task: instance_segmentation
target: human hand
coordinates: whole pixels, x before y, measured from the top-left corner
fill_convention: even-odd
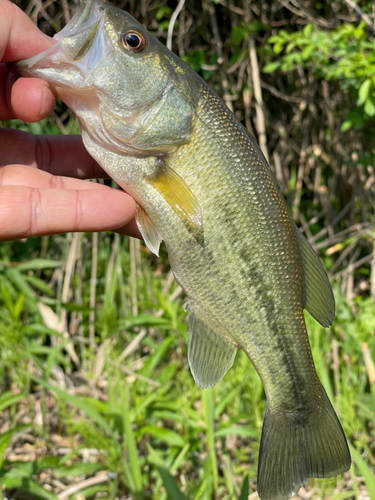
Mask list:
[[[83,180],[96,177],[103,178],[107,176],[86,151],[79,136],[35,136],[20,131],[0,129],[0,241],[61,232],[118,230],[126,234],[139,236],[134,219],[136,204],[130,196],[119,190]],[[16,118],[29,122],[41,120],[54,111],[55,95],[47,83],[37,78],[17,78],[7,70],[5,63],[30,57],[50,47],[55,42],[40,31],[23,12],[7,0],[0,0],[0,121]]]

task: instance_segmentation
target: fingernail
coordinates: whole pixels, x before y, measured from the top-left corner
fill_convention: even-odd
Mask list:
[[[53,112],[55,105],[55,97],[51,89],[48,85],[45,85],[43,89],[42,98],[41,108],[40,109],[39,116],[44,117],[48,116],[49,115]]]

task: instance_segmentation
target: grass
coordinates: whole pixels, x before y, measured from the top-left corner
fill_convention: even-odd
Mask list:
[[[186,317],[184,301],[170,275],[165,253],[158,260],[136,243],[129,252],[129,239],[105,233],[97,241],[97,280],[95,308],[90,308],[93,236],[84,234],[76,236],[45,238],[2,244],[0,266],[0,357],[1,409],[0,470],[4,496],[9,499],[25,491],[28,498],[60,498],[64,490],[73,491],[71,498],[79,500],[101,496],[112,499],[243,500],[255,491],[258,450],[265,405],[264,391],[255,370],[242,352],[238,353],[234,366],[215,388],[204,392],[196,386],[188,369],[186,354]],[[369,353],[375,353],[375,320],[372,301],[359,298],[349,306],[336,287],[337,313],[332,329],[325,330],[307,315],[307,324],[318,373],[338,413],[351,445],[354,464],[350,472],[343,477],[312,481],[305,489],[316,498],[374,498],[374,438],[375,406],[362,348],[366,342]],[[94,314],[95,337],[90,345],[90,327]],[[68,254],[74,263],[72,270],[67,268]]]
[[[257,463],[261,431],[266,402],[262,384],[244,353],[238,352],[233,368],[215,388],[204,392],[195,385],[188,368],[186,350],[187,338],[184,298],[173,281],[164,249],[158,260],[139,243],[113,234],[77,234],[32,239],[0,244],[0,486],[0,499],[31,498],[52,500],[102,498],[125,500],[255,500]],[[272,81],[263,73],[261,81],[295,99],[283,101],[264,91],[269,150],[282,159],[278,178],[282,186],[289,186],[289,205],[300,205],[309,231],[326,237],[317,243],[319,249],[329,249],[322,257],[335,279],[336,317],[332,328],[325,330],[307,315],[307,325],[318,374],[336,409],[350,443],[354,466],[342,477],[311,481],[299,492],[302,499],[314,498],[375,500],[375,380],[373,364],[375,357],[375,318],[373,301],[359,296],[349,302],[340,294],[342,288],[351,299],[354,281],[357,294],[370,294],[375,275],[369,265],[373,248],[373,182],[373,155],[370,139],[359,130],[344,136],[338,133],[352,102],[348,93],[338,94],[338,84],[323,82],[302,70],[299,76],[279,75]],[[225,64],[218,72],[201,68],[216,64],[217,40],[209,40],[212,29],[186,8],[179,24],[178,49],[185,51],[185,58],[220,94],[222,70],[232,69],[227,75],[236,115],[250,128],[254,104],[246,105],[251,88],[246,37],[231,45],[232,35],[245,34],[243,14],[228,16],[216,1],[219,17]],[[306,25],[310,20],[291,13],[294,19],[277,17],[288,9],[270,8],[265,1],[252,10],[261,60],[268,53],[263,30],[275,31],[275,26]],[[2,124],[37,134],[78,133],[77,122],[59,105],[59,117],[28,125],[17,120]],[[143,0],[131,6],[148,15],[153,31],[167,30],[172,10],[167,4],[152,8]],[[64,17],[59,10],[71,2],[53,2],[52,11],[59,24]],[[355,204],[333,229],[331,223],[352,200]],[[34,9],[41,12],[41,23],[51,24],[45,5],[42,11],[38,2]],[[299,200],[301,178],[309,192]],[[292,102],[308,102],[310,106],[292,106]],[[31,2],[19,2],[30,12]],[[343,196],[353,188],[353,199]],[[349,184],[336,191],[343,179]],[[318,143],[324,154],[315,152]],[[262,23],[256,23],[258,9]],[[348,15],[342,12],[333,21]],[[189,24],[193,32],[183,32]]]

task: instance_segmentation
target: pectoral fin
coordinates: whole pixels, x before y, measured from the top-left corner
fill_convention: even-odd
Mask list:
[[[154,173],[146,177],[145,180],[154,187],[165,200],[169,203],[193,237],[201,244],[203,243],[203,224],[201,210],[198,201],[183,179],[171,168],[163,160],[157,160],[156,167]]]
[[[190,368],[195,381],[199,387],[206,389],[214,386],[220,381],[231,367],[235,358],[237,347],[229,341],[213,331],[208,325],[203,322],[195,312],[193,307],[190,311],[188,326],[188,359]]]
[[[305,287],[305,300],[304,307],[311,315],[314,319],[320,323],[323,327],[327,327],[331,325],[335,314],[335,302],[331,286],[327,275],[321,262],[310,245],[300,231],[296,229],[301,252],[304,275]]]
[[[147,246],[155,255],[159,256],[159,250],[162,239],[159,234],[154,224],[150,218],[141,206],[137,204],[137,208],[135,218],[138,228],[142,235],[143,239]]]

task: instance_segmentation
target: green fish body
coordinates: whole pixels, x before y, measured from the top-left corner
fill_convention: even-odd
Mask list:
[[[164,239],[174,276],[188,296],[188,360],[195,381],[202,389],[214,386],[232,365],[238,348],[244,351],[255,367],[263,383],[267,398],[267,406],[260,447],[258,474],[258,492],[261,500],[284,500],[292,496],[309,477],[330,477],[350,469],[350,455],[342,428],[315,371],[303,314],[304,308],[325,327],[331,324],[334,314],[334,300],[330,284],[320,261],[292,220],[274,176],[255,141],[202,79],[155,39],[126,12],[104,5],[98,0],[87,0],[73,19],[56,37],[57,44],[46,52],[17,64],[18,71],[25,75],[42,77],[55,87],[58,95],[76,114],[81,124],[83,141],[90,154],[138,203],[136,220],[146,243],[153,252],[158,254],[160,242]]]

